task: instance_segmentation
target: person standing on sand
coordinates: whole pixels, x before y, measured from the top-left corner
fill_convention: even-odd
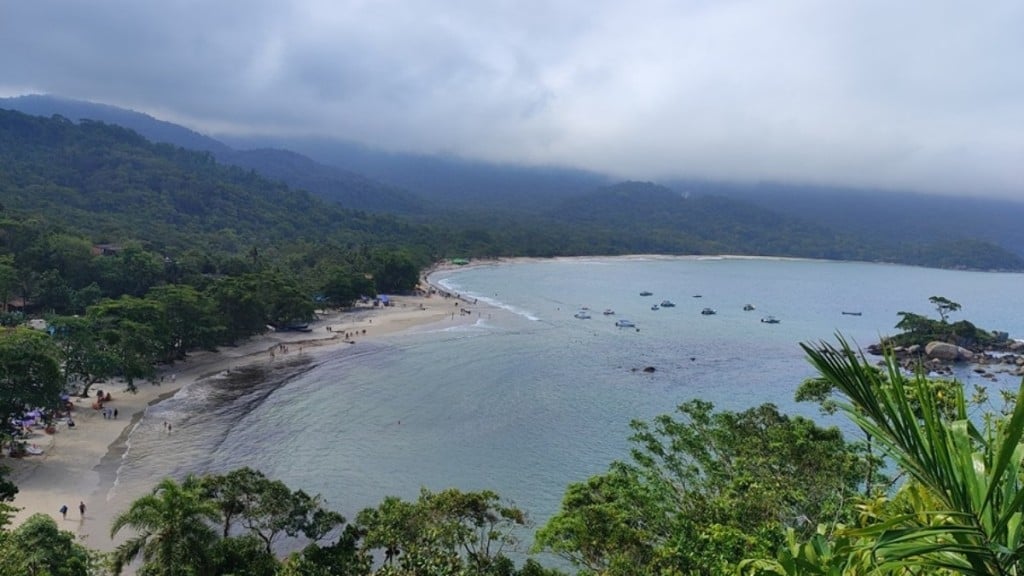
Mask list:
[[[84,519],[86,510],[86,506],[84,503],[84,501],[80,501],[79,507],[80,513],[80,517],[83,521]]]
[[[68,508],[66,505],[62,505],[59,510],[59,511],[62,515],[63,519],[65,519],[66,521]]]

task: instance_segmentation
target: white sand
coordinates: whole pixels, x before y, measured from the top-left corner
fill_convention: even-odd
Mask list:
[[[20,490],[13,504],[20,509],[13,520],[16,526],[35,513],[50,514],[65,529],[76,531],[90,546],[108,550],[114,547],[108,536],[111,518],[121,510],[105,510],[102,502],[91,502],[88,496],[107,492],[111,486],[102,486],[101,465],[104,457],[120,459],[121,439],[151,404],[208,375],[259,362],[269,362],[281,354],[279,344],[286,344],[291,354],[314,347],[326,353],[330,347],[346,346],[430,324],[452,325],[470,322],[472,316],[459,313],[466,303],[436,294],[428,297],[391,297],[393,305],[385,308],[358,307],[352,311],[328,313],[310,325],[312,332],[275,332],[256,337],[237,347],[226,347],[215,353],[197,351],[184,361],[162,370],[163,383],[138,382],[136,394],[125,392],[123,384],[100,384],[93,388],[111,392],[113,399],[106,406],[119,410],[117,419],[104,419],[101,412],[91,407],[92,399],[74,399],[73,429],[62,423],[53,435],[38,431],[27,441],[43,448],[44,454],[17,459],[3,457],[0,464],[11,467],[11,477]],[[83,499],[87,508],[83,519],[77,507]],[[63,504],[68,506],[67,518],[63,519],[58,511]]]

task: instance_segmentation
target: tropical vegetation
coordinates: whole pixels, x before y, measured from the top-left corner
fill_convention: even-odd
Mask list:
[[[979,328],[967,320],[949,321],[950,314],[959,311],[962,305],[942,296],[932,296],[928,300],[935,308],[939,316],[938,320],[922,315],[904,311],[897,312],[900,319],[895,326],[900,332],[886,339],[885,343],[892,346],[907,346],[918,345],[923,346],[933,341],[946,342],[977,351],[981,351],[994,345],[1005,344],[1009,341],[1007,334]]]

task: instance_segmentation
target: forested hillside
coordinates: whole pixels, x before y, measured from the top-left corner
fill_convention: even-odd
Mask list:
[[[896,242],[846,231],[838,232],[833,228],[763,208],[751,203],[725,197],[682,193],[650,183],[630,182],[607,187],[588,195],[563,201],[551,213],[553,217],[572,226],[606,232],[596,240],[611,249],[618,244],[641,246],[645,252],[769,255],[846,260],[881,261],[954,268],[997,269],[1023,269],[1024,263],[1021,258],[993,244],[974,240],[935,242]]]
[[[26,144],[21,161],[35,164],[21,173],[45,174],[40,182],[10,181],[21,196],[10,199],[11,207],[35,207],[44,214],[77,223],[88,222],[88,235],[100,238],[126,230],[149,242],[180,244],[181,237],[202,238],[211,248],[236,252],[241,244],[277,243],[285,238],[329,238],[347,245],[367,243],[411,248],[423,257],[557,256],[641,253],[694,254],[727,253],[896,262],[936,267],[1013,270],[1024,269],[1023,254],[1012,249],[1024,240],[1018,227],[1009,226],[1016,213],[1009,204],[1002,210],[974,211],[968,201],[916,196],[916,213],[904,194],[891,196],[900,210],[887,210],[879,200],[861,206],[854,195],[818,196],[796,193],[792,187],[748,187],[720,183],[680,182],[671,188],[627,183],[609,187],[605,176],[573,169],[506,166],[450,158],[376,152],[353,144],[327,140],[289,140],[332,166],[288,150],[261,148],[241,151],[183,128],[144,115],[107,106],[41,97],[23,97],[2,102],[34,111],[57,110],[82,118],[89,113],[139,128],[149,138],[173,143],[158,147],[131,133],[87,120],[79,120],[97,140],[88,146],[61,145],[74,170],[54,180],[60,169],[51,167],[53,151],[33,156],[40,134],[67,132],[73,124],[10,135],[12,145]],[[189,176],[169,174],[160,166],[177,161]],[[88,191],[89,205],[65,189]],[[178,148],[191,145],[210,152],[198,155]],[[145,158],[123,147],[145,147]],[[948,206],[959,206],[958,217],[951,217]],[[366,213],[401,215],[402,220]],[[88,166],[88,177],[73,171]],[[228,170],[217,161],[245,169]],[[357,208],[363,212],[346,212],[336,207]],[[30,203],[23,192],[33,190]]]
[[[136,132],[155,143],[163,143],[191,150],[210,152],[218,162],[251,170],[270,180],[283,182],[294,188],[303,189],[348,209],[377,212],[416,213],[423,209],[422,203],[412,195],[396,187],[383,184],[361,175],[332,166],[322,164],[294,152],[267,147],[250,150],[237,150],[217,140],[172,123],[159,120],[148,115],[107,105],[38,95],[0,99],[0,107],[44,117],[59,115],[74,121],[89,120],[121,126]]]
[[[392,218],[347,211],[304,192],[265,180],[250,171],[219,165],[210,154],[150,142],[134,132],[115,126],[86,120],[78,124],[58,118],[49,119],[0,110],[0,198],[7,209],[21,211],[102,243],[134,239],[175,251],[201,246],[205,249],[232,253],[256,248],[265,249],[293,241],[322,241],[353,245],[429,245],[427,231]]]
[[[833,187],[787,185],[778,183],[734,184],[681,180],[667,183],[671,188],[693,194],[723,196],[834,229],[838,232],[894,243],[947,243],[965,240],[985,241],[997,245],[1024,257],[1024,228],[1018,224],[1024,219],[1024,202],[981,197],[955,197],[891,191],[846,189]]]

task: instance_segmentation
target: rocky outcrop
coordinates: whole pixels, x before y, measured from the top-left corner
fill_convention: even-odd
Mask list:
[[[931,341],[925,347],[925,355],[930,359],[937,359],[952,362],[956,361],[959,347],[953,344],[942,342]]]
[[[891,351],[902,368],[908,371],[923,370],[928,373],[943,376],[952,376],[954,364],[971,364],[974,372],[989,379],[995,379],[997,373],[1010,374],[1024,377],[1024,343],[1008,340],[990,349],[971,350],[957,345],[939,341],[929,342],[926,346],[914,345],[903,347],[893,347]],[[881,344],[873,344],[866,349],[869,353],[875,355],[882,355],[886,348]]]
[[[944,342],[936,341],[931,341],[925,347],[925,355],[930,359],[936,359],[948,362],[959,362],[963,361],[968,362],[972,361],[974,354],[965,348]]]

